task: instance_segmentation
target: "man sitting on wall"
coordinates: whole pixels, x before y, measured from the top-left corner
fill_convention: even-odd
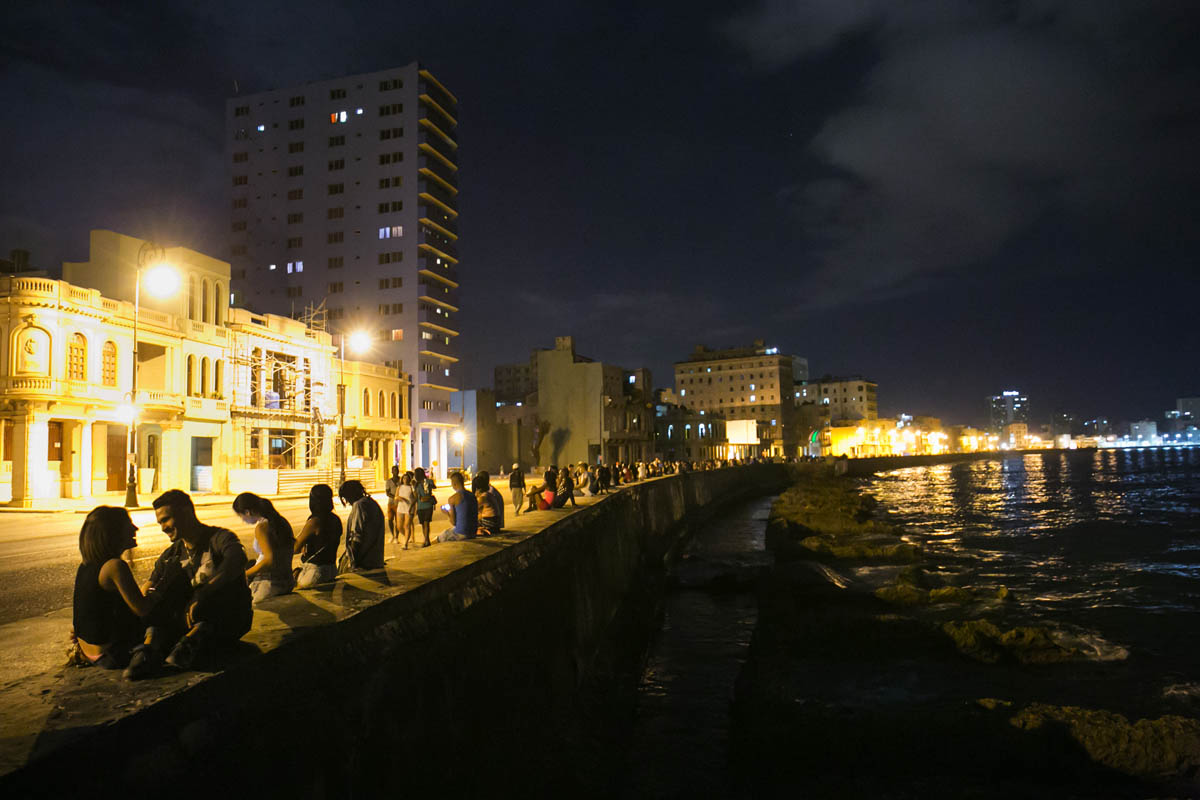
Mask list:
[[[478,526],[478,509],[475,494],[466,490],[463,476],[458,470],[450,473],[452,492],[447,504],[442,507],[453,526],[440,533],[438,542],[458,541],[475,538]]]
[[[157,671],[163,662],[162,652],[171,647],[165,659],[167,665],[180,669],[189,669],[197,655],[217,645],[235,642],[250,630],[253,615],[250,592],[245,575],[247,556],[237,536],[229,530],[205,524],[198,520],[190,496],[181,490],[171,489],[152,501],[157,521],[171,543],[158,559],[142,592],[156,598],[155,613],[147,630],[144,644],[135,651],[124,674],[130,681],[146,677]]]
[[[359,480],[346,480],[339,488],[339,498],[343,505],[351,505],[345,528],[346,553],[348,557],[348,565],[351,572],[383,568],[386,524],[383,511]]]

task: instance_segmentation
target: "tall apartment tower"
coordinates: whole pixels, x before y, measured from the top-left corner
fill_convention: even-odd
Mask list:
[[[461,387],[459,334],[457,98],[418,62],[406,66],[228,99],[226,111],[227,162],[230,174],[232,302],[255,311],[300,317],[313,309],[334,334],[370,333],[371,350],[352,357],[382,363],[412,375],[413,465],[432,466],[442,476],[447,471],[450,434],[462,421],[450,408],[450,393]],[[409,465],[409,454],[393,453],[390,460]]]
[[[997,434],[1003,434],[1007,426],[1016,423],[1028,424],[1030,420],[1029,413],[1029,402],[1027,396],[1017,390],[1005,390],[999,395],[988,397],[989,430]]]

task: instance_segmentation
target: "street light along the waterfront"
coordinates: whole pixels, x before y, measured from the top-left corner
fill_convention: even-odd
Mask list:
[[[125,506],[131,509],[138,506],[137,428],[138,424],[138,327],[140,307],[140,291],[144,270],[148,290],[152,296],[163,298],[173,295],[178,289],[180,282],[179,273],[169,264],[165,262],[165,249],[149,241],[144,241],[139,249],[135,269],[134,310],[132,340],[130,411],[127,458],[128,472]]]
[[[346,352],[347,338],[349,339],[350,350],[353,355],[360,355],[368,351],[373,343],[370,334],[361,330],[348,333],[340,334],[339,382],[338,393],[339,427],[339,444],[340,466],[339,485],[346,482],[346,464],[347,458],[344,438],[346,402],[346,387],[344,373],[344,365]]]
[[[453,435],[453,440],[459,449],[460,457],[460,471],[465,471],[465,447],[466,435],[463,429],[457,429]]]

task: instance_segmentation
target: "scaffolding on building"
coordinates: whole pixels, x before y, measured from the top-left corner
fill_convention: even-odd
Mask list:
[[[240,444],[242,466],[249,468],[314,469],[325,451],[326,420],[321,410],[326,399],[326,384],[314,378],[313,356],[296,352],[296,347],[272,346],[268,339],[259,337],[250,331],[234,331],[230,358],[232,391],[230,408],[235,438]],[[319,307],[308,306],[302,318],[308,338],[316,338],[313,331],[324,331],[325,312],[323,302]]]

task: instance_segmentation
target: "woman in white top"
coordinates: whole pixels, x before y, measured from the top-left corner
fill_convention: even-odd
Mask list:
[[[246,572],[253,600],[256,605],[270,596],[289,593],[294,589],[295,577],[291,567],[295,540],[290,523],[277,511],[269,500],[252,493],[245,492],[238,495],[233,502],[233,510],[245,523],[254,526],[254,548],[257,558]]]
[[[395,525],[397,536],[404,535],[404,543],[402,549],[408,550],[413,535],[414,525],[413,503],[415,499],[415,494],[413,486],[413,474],[410,470],[402,476],[399,485],[396,490],[395,500],[396,504]]]

